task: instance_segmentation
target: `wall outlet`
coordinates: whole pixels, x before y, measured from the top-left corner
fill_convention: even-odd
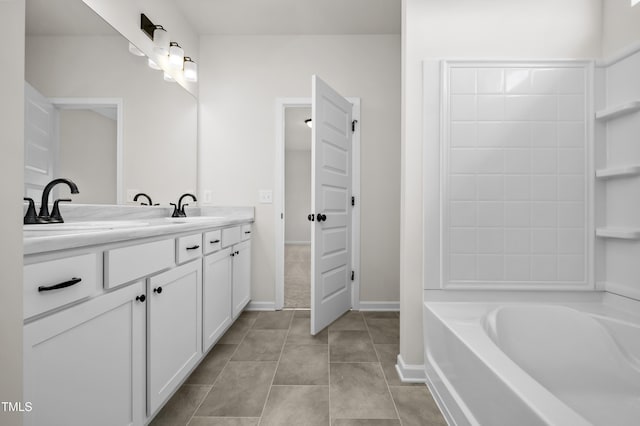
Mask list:
[[[272,190],[260,190],[259,193],[259,199],[260,203],[265,204],[271,204],[273,201],[273,197]]]
[[[203,192],[203,203],[212,203],[213,199],[213,195],[212,190],[206,189]]]
[[[135,189],[127,189],[126,201],[132,203],[135,201],[133,200],[136,194],[139,193],[139,190]]]

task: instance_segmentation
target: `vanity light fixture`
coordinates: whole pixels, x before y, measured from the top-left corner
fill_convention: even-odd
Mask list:
[[[166,72],[165,71],[163,77],[166,82],[175,82],[175,79],[170,75]]]
[[[182,69],[184,61],[184,51],[177,42],[170,42],[169,55],[169,64],[172,68],[177,69]]]
[[[160,55],[169,55],[170,39],[169,34],[162,25],[155,25],[145,14],[141,14],[141,29],[154,43],[154,51]]]
[[[184,63],[183,67],[185,80],[192,82],[197,82],[198,78],[197,69],[197,65],[190,57],[186,56],[184,58]]]
[[[130,42],[129,42],[129,52],[134,55],[136,56],[140,56],[141,57],[146,55],[132,43]]]
[[[305,120],[304,119],[305,124],[310,128],[312,128],[312,119],[310,118]]]

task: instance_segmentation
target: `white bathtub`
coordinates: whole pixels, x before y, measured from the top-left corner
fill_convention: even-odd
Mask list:
[[[640,425],[640,317],[602,302],[574,303],[516,303],[424,302],[426,371],[429,385],[450,424],[461,425],[505,426],[546,425],[568,426],[599,425],[607,426]]]

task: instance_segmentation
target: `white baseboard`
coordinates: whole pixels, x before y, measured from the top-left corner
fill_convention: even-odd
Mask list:
[[[374,302],[360,301],[357,309],[363,311],[400,311],[400,302]]]
[[[427,378],[426,377],[425,368],[424,364],[406,364],[403,359],[400,353],[397,358],[396,370],[402,382],[413,383],[426,383]]]
[[[252,301],[247,305],[246,310],[249,311],[275,311],[275,302],[266,302],[256,301]]]

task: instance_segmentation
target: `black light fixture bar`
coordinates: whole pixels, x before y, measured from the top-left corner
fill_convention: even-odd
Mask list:
[[[141,15],[141,22],[140,27],[143,32],[152,40],[153,40],[153,34],[155,29],[162,26],[155,25],[143,12]]]

